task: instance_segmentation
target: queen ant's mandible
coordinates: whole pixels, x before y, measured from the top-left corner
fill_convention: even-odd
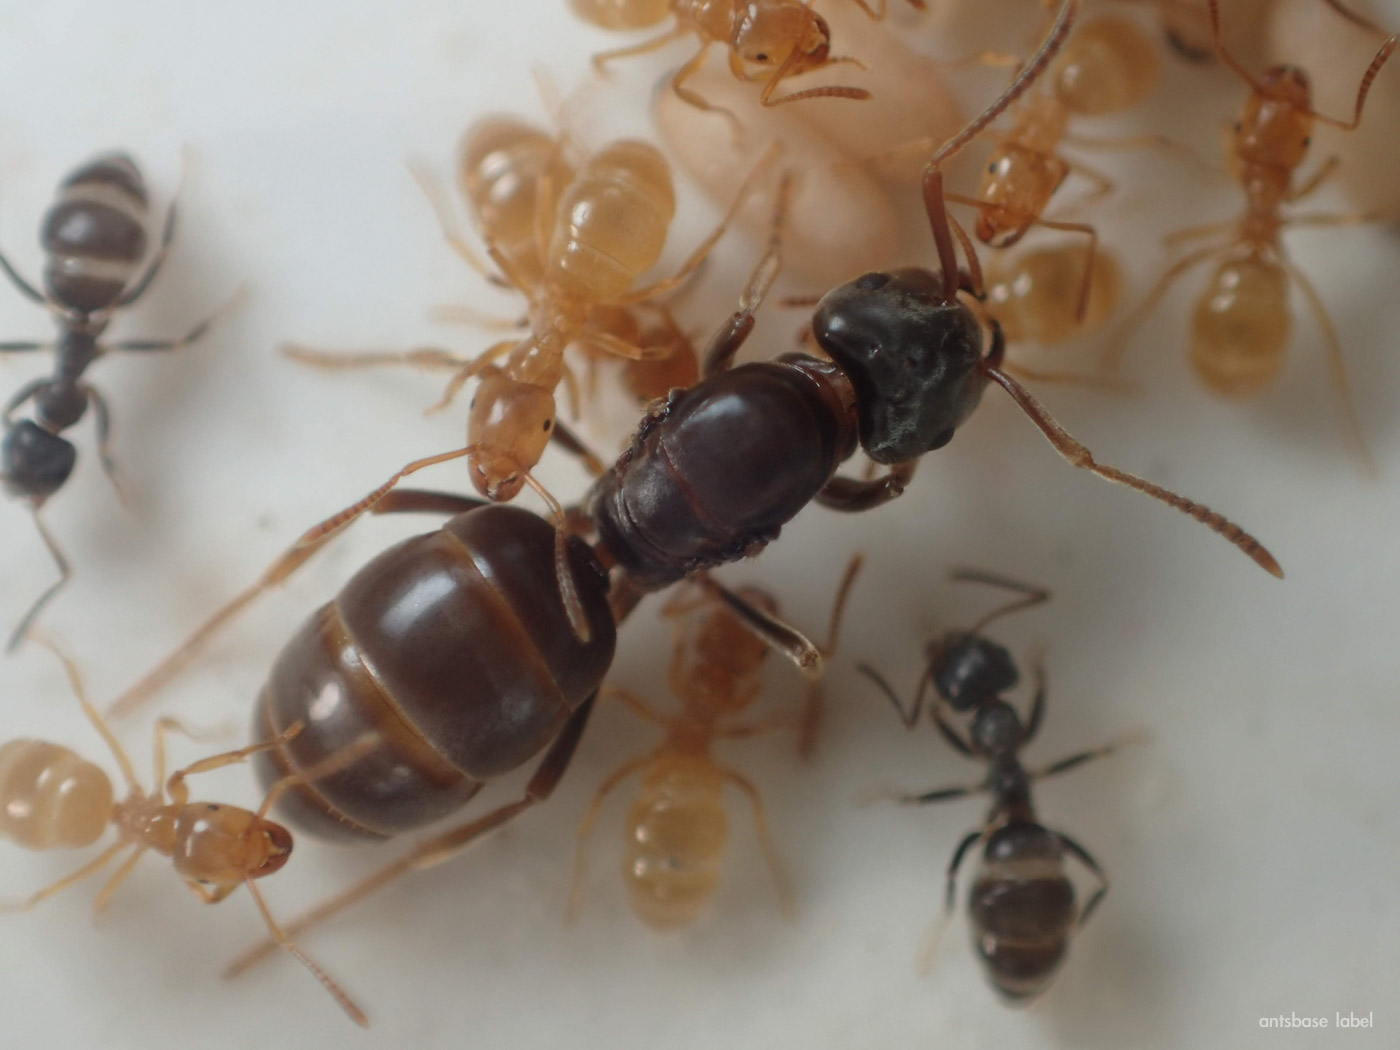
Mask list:
[[[892,702],[906,728],[913,728],[922,714],[930,689],[937,697],[927,708],[938,732],[960,755],[989,765],[982,783],[894,796],[899,803],[920,805],[988,793],[994,800],[981,828],[968,833],[958,845],[948,866],[943,912],[920,953],[924,970],[955,905],[958,872],[969,851],[980,843],[983,857],[967,901],[974,948],[992,986],[1009,1003],[1025,1002],[1044,992],[1065,958],[1071,936],[1085,924],[1108,892],[1109,880],[1093,857],[1075,839],[1039,824],[1031,799],[1030,784],[1115,752],[1132,739],[1073,755],[1036,770],[1025,770],[1018,755],[1040,729],[1045,703],[1045,679],[1038,660],[1034,668],[1035,694],[1025,722],[1004,696],[1019,683],[1020,674],[1008,650],[982,633],[994,620],[1049,600],[1049,591],[985,572],[960,569],[951,579],[986,584],[1018,592],[1020,596],[989,613],[967,630],[948,631],[928,643],[926,665],[913,702],[907,709],[885,679],[866,663],[857,666]],[[1074,887],[1064,870],[1067,855],[1078,859],[1099,883],[1082,908],[1077,907]],[[961,732],[950,716],[968,716]]]
[[[0,443],[0,480],[7,492],[29,502],[39,534],[59,570],[60,578],[41,594],[14,629],[7,646],[13,651],[44,607],[71,577],[70,564],[39,516],[39,509],[67,480],[76,464],[76,448],[61,434],[80,422],[90,405],[95,413],[100,464],[116,487],[118,478],[110,451],[111,416],[105,398],[82,377],[90,365],[108,351],[145,352],[180,349],[199,338],[215,319],[212,315],[175,340],[103,341],[102,336],[115,313],[139,300],[158,275],[172,244],[177,213],[174,201],[169,206],[158,247],[142,270],[148,240],[149,196],[140,170],[128,155],[118,152],[102,154],[77,168],[59,184],[58,198],[43,217],[39,237],[46,256],[41,289],[28,282],[1,253],[0,268],[23,295],[48,309],[59,327],[58,342],[0,341],[0,354],[55,349],[54,374],[26,383],[3,407],[4,438]],[[32,418],[16,418],[16,412],[27,402],[32,403]]]

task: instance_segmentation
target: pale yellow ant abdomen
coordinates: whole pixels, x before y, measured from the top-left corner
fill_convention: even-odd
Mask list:
[[[110,779],[102,769],[60,745],[34,740],[17,740],[0,745],[0,835],[28,849],[81,848],[97,842],[112,819],[114,795]]]
[[[651,27],[663,21],[671,11],[671,0],[570,0],[570,6],[577,16],[594,25],[607,29],[637,29]]]
[[[1052,72],[1055,95],[1073,112],[1088,116],[1116,113],[1132,108],[1145,100],[1155,88],[1160,74],[1160,62],[1155,45],[1131,22],[1117,17],[1102,17],[1082,26],[1066,44]]]
[[[714,765],[703,758],[669,753],[658,758],[647,770],[639,797],[628,813],[623,873],[633,911],[650,926],[661,929],[678,928],[693,921],[713,893],[721,878],[728,837],[728,821],[722,797],[723,778]]]
[[[1115,258],[1100,247],[1093,255],[1086,312],[1082,321],[1075,316],[1089,253],[1087,245],[1068,241],[1020,253],[1007,262],[995,257],[986,268],[987,309],[1000,324],[1007,339],[1012,342],[1035,342],[1045,345],[1057,344],[1100,327],[1113,313],[1122,295],[1122,274]]]
[[[1224,262],[1215,272],[1206,291],[1197,302],[1192,330],[1191,361],[1202,382],[1216,393],[1231,397],[1248,397],[1267,387],[1281,371],[1291,332],[1291,319],[1288,309],[1288,279],[1286,271],[1276,263],[1255,257]]]
[[[559,217],[550,246],[547,280],[568,294],[593,302],[604,302],[624,295],[636,278],[659,260],[676,206],[669,164],[660,152],[646,143],[621,139],[604,147],[587,160],[559,204]]]
[[[521,278],[535,284],[542,279],[545,263],[540,227],[543,218],[546,234],[552,224],[557,201],[575,176],[556,139],[516,118],[497,116],[478,121],[462,136],[458,158],[458,181],[464,197],[470,202],[484,236],[514,265]]]

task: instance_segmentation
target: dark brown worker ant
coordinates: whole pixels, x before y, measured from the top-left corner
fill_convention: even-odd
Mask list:
[[[568,910],[570,922],[580,913],[585,890],[588,843],[606,797],[631,775],[641,776],[641,788],[627,815],[622,873],[634,914],[656,929],[671,929],[691,924],[716,890],[723,873],[729,822],[722,792],[726,782],[740,789],[750,801],[755,828],[785,914],[794,911],[791,885],[772,840],[758,789],[744,774],[715,760],[710,751],[716,740],[744,738],[789,729],[799,734],[799,750],[809,751],[820,704],[816,686],[800,709],[763,718],[743,718],[762,693],[762,667],[770,647],[736,614],[707,577],[699,577],[690,589],[681,589],[662,611],[668,617],[696,615],[692,632],[678,632],[669,674],[670,687],[682,703],[680,712],[666,715],[629,690],[606,687],[602,692],[666,731],[662,745],[621,765],[600,784],[581,823],[573,887]],[[834,654],[846,599],[863,560],[858,555],[849,562],[834,599],[823,657]],[[745,587],[733,592],[738,598],[774,617],[779,612],[776,600],[759,588]]]
[[[80,422],[91,404],[95,415],[100,463],[115,487],[118,481],[110,448],[111,417],[101,392],[82,378],[88,367],[107,351],[149,352],[179,349],[198,339],[215,319],[212,315],[178,339],[105,342],[101,339],[115,312],[135,302],[155,279],[168,254],[175,230],[176,204],[169,205],[159,245],[144,269],[137,270],[146,253],[149,200],[144,180],[134,161],[124,153],[102,154],[76,169],[60,183],[57,200],[43,217],[39,239],[46,254],[41,293],[0,254],[0,267],[19,291],[51,312],[59,328],[58,342],[0,341],[0,354],[55,348],[54,374],[25,384],[3,407],[4,438],[0,445],[0,481],[9,493],[29,501],[39,533],[60,571],[60,578],[39,596],[10,636],[8,648],[13,651],[41,611],[71,577],[69,563],[39,517],[39,508],[68,480],[76,461],[76,448],[60,434]],[[33,418],[15,419],[15,412],[26,402],[32,402]]]
[[[946,632],[929,643],[925,670],[912,705],[907,710],[885,679],[867,664],[857,666],[893,703],[907,729],[921,717],[930,688],[938,695],[928,708],[936,729],[961,755],[988,763],[988,775],[982,783],[895,796],[900,803],[921,805],[988,793],[995,799],[982,827],[965,835],[948,865],[943,914],[923,952],[924,969],[955,904],[958,871],[970,848],[982,843],[982,861],[968,898],[974,948],[991,984],[1006,1001],[1020,1004],[1042,993],[1063,963],[1071,936],[1086,923],[1104,897],[1110,884],[1101,867],[1075,839],[1038,823],[1030,795],[1031,783],[1069,770],[1120,749],[1127,741],[1076,754],[1037,770],[1026,771],[1018,756],[1041,726],[1045,697],[1045,675],[1038,661],[1034,666],[1035,692],[1026,722],[1003,696],[1019,683],[1019,672],[1009,651],[981,633],[998,618],[1048,601],[1050,591],[980,571],[954,571],[952,580],[987,584],[1020,593],[1020,597],[986,615],[969,629]],[[1076,907],[1074,886],[1063,870],[1066,854],[1080,860],[1099,883],[1081,909]],[[950,714],[970,716],[964,734],[950,720]]]
[[[1334,384],[1341,398],[1347,433],[1367,472],[1376,471],[1354,409],[1341,343],[1319,294],[1304,273],[1288,260],[1279,236],[1285,227],[1340,225],[1365,217],[1319,214],[1284,216],[1283,208],[1314,193],[1336,169],[1339,159],[1332,157],[1300,185],[1294,186],[1294,176],[1306,159],[1315,120],[1349,131],[1358,128],[1364,104],[1374,79],[1400,43],[1400,34],[1388,35],[1361,77],[1352,118],[1344,121],[1313,110],[1310,79],[1304,70],[1287,64],[1271,67],[1260,79],[1248,71],[1227,50],[1222,39],[1217,0],[1207,0],[1214,43],[1221,58],[1252,90],[1230,140],[1231,166],[1246,196],[1241,218],[1179,230],[1167,239],[1171,244],[1218,237],[1224,241],[1190,252],[1168,268],[1107,350],[1105,365],[1117,367],[1130,334],[1145,320],[1179,276],[1210,260],[1220,262],[1196,304],[1191,333],[1190,361],[1202,383],[1216,394],[1241,399],[1256,395],[1273,382],[1281,370],[1293,327],[1288,305],[1289,282],[1298,286],[1318,322]],[[1375,28],[1333,0],[1328,5],[1360,25]]]
[[[338,984],[279,928],[255,882],[282,869],[292,856],[292,833],[266,816],[284,792],[354,759],[360,748],[353,744],[328,763],[290,776],[270,786],[257,812],[222,803],[190,802],[188,777],[246,761],[249,757],[287,743],[306,727],[301,721],[261,743],[200,760],[166,776],[165,735],[172,730],[190,735],[175,719],[163,718],[155,722],[154,792],[147,792],[137,780],[132,762],[98,711],[89,703],[77,666],[52,643],[40,642],[59,658],[82,710],[115,759],[127,787],[127,797],[118,801],[107,773],[66,747],[45,741],[22,739],[0,744],[0,836],[30,850],[81,848],[95,844],[111,826],[117,834],[115,843],[73,873],[36,892],[17,905],[0,905],[0,912],[28,910],[59,893],[100,873],[123,853],[128,854],[97,895],[93,909],[100,913],[148,851],[169,858],[182,881],[207,904],[218,903],[245,885],[276,944],[304,964],[355,1022],[367,1026],[367,1017]]]

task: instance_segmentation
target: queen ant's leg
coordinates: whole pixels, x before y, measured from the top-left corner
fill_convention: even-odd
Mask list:
[[[362,499],[312,527],[266,569],[256,582],[229,601],[199,627],[156,667],[117,698],[108,710],[110,717],[121,717],[133,711],[163,687],[198,656],[219,631],[262,594],[285,581],[332,539],[365,513],[370,512],[390,493],[401,479],[424,468],[471,454],[476,446],[468,447],[413,461],[402,468]]]
[[[801,720],[798,726],[798,755],[809,760],[815,751],[816,742],[825,718],[825,693],[820,680],[810,684],[802,710]],[[857,553],[850,559],[838,585],[829,619],[826,640],[820,648],[824,659],[829,660],[835,653],[849,595],[864,562],[863,554]]]
[[[589,843],[603,805],[608,795],[626,779],[646,766],[656,755],[652,753],[628,761],[613,772],[599,785],[580,823],[574,868],[569,899],[565,910],[565,923],[571,925],[576,922],[581,912],[587,886],[587,864]]]
[[[860,512],[879,506],[902,495],[917,468],[918,460],[910,460],[890,465],[881,477],[870,479],[857,479],[838,474],[833,476],[823,487],[815,500],[825,507],[842,512]]]
[[[53,344],[47,342],[31,341],[7,341],[0,343],[0,353],[37,351],[47,348]]]
[[[1088,852],[1072,838],[1060,832],[1053,832],[1056,838],[1065,849],[1076,857],[1099,880],[1099,886],[1086,903],[1077,920],[1077,926],[1082,928],[1110,889],[1110,881],[1106,873]]]
[[[420,842],[404,856],[367,877],[286,926],[287,936],[294,936],[325,921],[352,906],[403,875],[432,867],[456,857],[479,839],[550,796],[567,770],[596,699],[595,693],[574,711],[540,763],[519,800],[499,807],[476,819]],[[234,960],[225,972],[230,977],[238,975],[278,949],[278,942],[270,940],[257,945]]]
[[[695,578],[700,585],[723,602],[736,616],[742,625],[758,638],[792,662],[807,678],[816,679],[822,674],[824,661],[822,651],[799,631],[776,616],[758,607],[716,581],[708,574],[699,574]]]
[[[790,878],[773,842],[771,832],[762,801],[754,784],[744,776],[731,767],[717,767],[720,774],[745,793],[749,800],[756,833],[763,853],[778,894],[783,915],[790,920],[796,916],[795,895]]]

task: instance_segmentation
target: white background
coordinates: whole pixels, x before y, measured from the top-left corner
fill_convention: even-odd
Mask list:
[[[869,516],[805,513],[759,561],[725,574],[774,589],[798,624],[821,631],[834,582],[852,550],[870,555],[828,685],[831,713],[817,761],[804,766],[776,736],[723,749],[760,784],[800,898],[796,923],[781,919],[738,798],[728,879],[695,929],[659,937],[629,914],[617,874],[623,800],[604,812],[587,909],[575,929],[562,924],[576,824],[592,790],[611,768],[654,743],[654,731],[618,709],[600,711],[557,798],[457,862],[401,883],[305,943],[370,1011],[375,1028],[362,1036],[294,963],[283,958],[232,984],[218,979],[223,963],[262,931],[245,894],[207,909],[149,857],[95,929],[88,886],[0,924],[0,1041],[13,1046],[723,1046],[1214,1047],[1395,1044],[1399,845],[1396,834],[1400,439],[1395,412],[1400,251],[1393,230],[1358,228],[1289,235],[1290,251],[1318,282],[1345,343],[1381,479],[1367,484],[1347,454],[1314,323],[1300,316],[1289,366],[1277,388],[1249,406],[1214,402],[1198,388],[1183,359],[1189,308],[1204,275],[1186,280],[1135,342],[1129,371],[1145,393],[1117,400],[1065,388],[1041,392],[1062,422],[1104,458],[1223,509],[1268,542],[1290,575],[1280,584],[1185,518],[1067,468],[995,391],[947,450],[928,457],[905,500]],[[160,202],[174,189],[182,145],[192,149],[177,247],[151,295],[114,325],[113,337],[175,335],[246,282],[251,299],[199,345],[179,355],[105,360],[91,374],[111,400],[130,511],[119,507],[80,428],[80,469],[45,512],[78,572],[45,621],[82,662],[96,697],[109,699],[301,531],[413,458],[461,444],[462,410],[422,419],[437,381],[407,372],[321,376],[280,360],[274,347],[288,338],[350,348],[437,342],[470,353],[494,337],[429,322],[431,305],[457,301],[509,315],[516,302],[487,289],[447,251],[404,162],[419,157],[447,180],[457,134],[477,115],[503,110],[545,119],[529,70],[538,65],[565,91],[585,81],[588,54],[624,39],[579,27],[559,0],[86,4],[5,0],[0,8],[0,239],[24,273],[38,275],[35,229],[59,177],[96,150],[121,145],[140,158]],[[1051,585],[1055,603],[994,629],[1020,655],[1035,639],[1047,642],[1051,705],[1033,765],[1144,728],[1152,742],[1038,789],[1043,820],[1082,841],[1114,876],[1114,888],[1048,996],[1026,1011],[1004,1010],[982,983],[958,920],[926,979],[912,965],[953,845],[983,814],[979,800],[921,810],[855,804],[872,784],[925,788],[977,778],[925,725],[908,735],[851,664],[867,659],[910,688],[929,632],[975,619],[995,596],[942,582],[953,564],[981,565]],[[419,521],[371,521],[252,613],[167,700],[194,724],[230,723],[233,747],[276,647],[367,558]],[[1092,219],[1129,266],[1134,300],[1163,265],[1158,232],[1232,215],[1239,191],[1146,153],[1104,160],[1124,186]],[[107,762],[48,655],[33,648],[0,664],[4,736],[47,736]],[[1212,152],[1243,87],[1224,72],[1167,64],[1166,83],[1141,118]],[[275,911],[286,917],[383,860],[301,841],[290,867],[264,885]],[[22,504],[0,504],[0,622],[12,623],[52,575]],[[646,92],[683,48],[628,65],[581,109],[587,139],[647,131]],[[649,602],[622,629],[614,679],[664,704],[669,636]],[[701,332],[724,317],[756,248],[738,236],[725,242],[684,319]],[[75,855],[36,856],[5,846],[0,896],[16,898],[78,866]],[[1261,1015],[1375,1011],[1378,1033],[1262,1033]],[[685,183],[668,260],[678,260],[716,215]],[[0,293],[0,338],[42,337],[50,322],[15,293]],[[753,344],[762,354],[788,349],[798,313],[770,313]],[[209,799],[254,802],[247,772],[232,769],[199,785]],[[571,462],[550,458],[544,477],[567,500],[586,483]],[[0,364],[6,392],[44,367],[35,354]],[[796,676],[772,662],[772,704],[797,701]],[[120,730],[146,769],[146,720]],[[461,490],[465,475],[446,466],[427,481]],[[990,98],[995,81],[973,72],[974,100]],[[179,741],[174,758],[189,761],[211,748]]]

